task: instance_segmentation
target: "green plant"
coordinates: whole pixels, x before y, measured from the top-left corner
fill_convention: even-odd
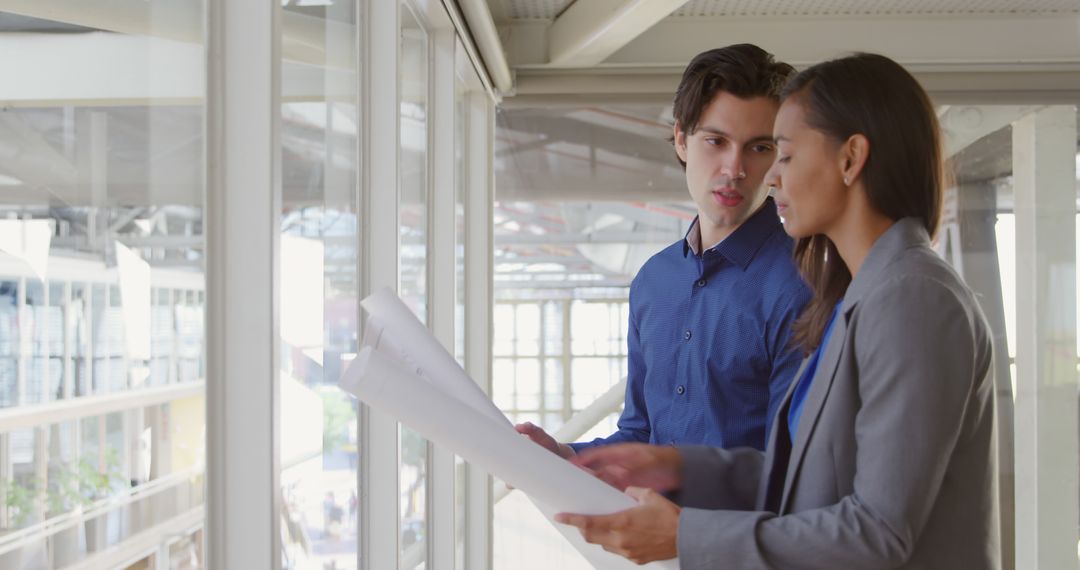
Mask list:
[[[78,474],[75,470],[66,466],[53,474],[49,481],[49,488],[47,498],[48,511],[53,515],[68,512],[76,505],[81,503],[79,491],[79,479]]]
[[[27,522],[33,511],[33,505],[36,494],[36,486],[32,482],[28,487],[14,482],[2,483],[4,504],[11,522],[11,526],[15,528],[21,527]]]
[[[122,485],[125,481],[121,474],[117,451],[111,448],[106,451],[105,471],[98,471],[97,462],[85,458],[58,471],[50,481],[48,500],[49,511],[53,514],[65,513],[78,506],[89,507],[97,500],[107,497],[117,485]]]
[[[104,471],[99,471],[96,465],[84,459],[78,465],[80,484],[80,493],[87,503],[109,496],[116,487],[123,487],[128,485],[127,479],[122,475],[117,451],[109,447],[106,451],[105,462],[106,466]]]

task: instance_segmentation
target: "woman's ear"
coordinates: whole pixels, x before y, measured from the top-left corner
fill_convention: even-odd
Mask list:
[[[845,141],[840,149],[841,169],[841,175],[846,186],[853,184],[861,174],[869,155],[869,141],[863,134],[854,134]]]
[[[686,134],[682,129],[680,124],[677,120],[673,127],[673,137],[675,150],[680,160],[687,163],[687,157]]]

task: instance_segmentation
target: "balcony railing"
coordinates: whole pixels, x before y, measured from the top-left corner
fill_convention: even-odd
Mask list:
[[[23,567],[15,564],[23,549],[30,551],[44,546],[51,555],[52,567],[63,567],[84,558],[77,535],[67,537],[65,531],[79,531],[81,527],[85,528],[86,555],[110,547],[148,529],[201,507],[204,501],[203,480],[205,467],[200,464],[125,490],[120,493],[97,501],[86,507],[77,507],[69,512],[49,518],[36,524],[0,536],[0,567]],[[109,523],[122,517],[126,515],[126,524],[110,529]],[[108,540],[111,529],[116,536],[114,541]]]

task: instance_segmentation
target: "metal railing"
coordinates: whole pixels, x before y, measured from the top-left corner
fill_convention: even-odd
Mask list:
[[[65,530],[110,513],[124,506],[159,495],[167,491],[176,489],[203,475],[206,468],[200,464],[131,488],[112,496],[97,501],[85,508],[80,506],[69,512],[50,518],[28,527],[0,536],[0,556],[27,546],[50,538]]]

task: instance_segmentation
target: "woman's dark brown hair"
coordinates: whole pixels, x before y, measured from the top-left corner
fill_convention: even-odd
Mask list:
[[[881,214],[893,220],[909,217],[919,218],[932,238],[936,232],[941,210],[944,176],[940,133],[936,114],[928,96],[912,75],[894,61],[880,55],[861,53],[815,65],[797,74],[784,88],[781,98],[802,106],[807,124],[840,144],[860,133],[869,140],[869,154],[861,174],[870,205]],[[844,296],[852,277],[833,243],[821,234],[799,239],[793,254],[802,274],[813,290],[814,297],[793,326],[793,341],[807,353],[817,349],[836,303]]]

